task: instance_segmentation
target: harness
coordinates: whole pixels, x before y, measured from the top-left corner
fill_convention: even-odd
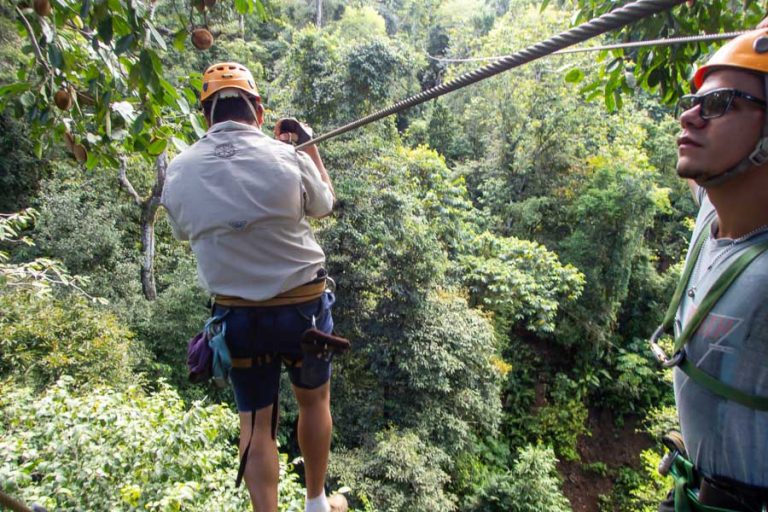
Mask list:
[[[768,249],[768,241],[759,242],[746,249],[738,258],[731,263],[710,288],[698,308],[674,343],[673,354],[670,359],[658,342],[672,326],[677,311],[709,232],[715,219],[714,214],[697,236],[684,269],[662,323],[653,334],[649,341],[652,352],[656,358],[664,367],[671,368],[676,366],[695,382],[709,391],[715,394],[755,410],[768,411],[768,397],[746,393],[725,383],[700,369],[687,358],[685,347],[714,306],[749,264]],[[662,475],[671,474],[675,481],[674,498],[675,512],[734,512],[730,509],[703,505],[699,502],[697,489],[701,486],[702,477],[688,458],[681,439],[670,446],[671,450],[659,466],[659,471]],[[761,512],[768,512],[768,505],[763,504]]]
[[[320,298],[326,289],[335,291],[335,283],[322,268],[316,279],[263,301],[253,301],[236,297],[218,295],[213,297],[213,303],[226,307],[251,307],[268,308],[307,303]],[[316,357],[329,361],[334,354],[340,354],[349,350],[351,345],[347,339],[323,332],[317,328],[315,314],[308,317],[300,312],[298,313],[311,323],[311,327],[303,333],[300,346],[304,357]],[[228,366],[226,374],[228,379],[229,368],[249,368],[271,364],[275,359],[281,359],[286,366],[294,368],[302,367],[303,360],[278,353],[264,353],[254,354],[250,357],[235,358],[230,357],[225,341],[225,322],[222,322],[225,313],[217,319],[220,326],[220,346],[216,347],[211,343],[211,347],[214,351],[214,363],[217,357],[217,352],[226,353]],[[278,420],[279,398],[279,386],[273,398],[271,418],[271,437],[275,440]],[[240,459],[235,484],[238,488],[244,476],[252,439],[250,439]],[[251,434],[255,423],[255,409],[251,413]]]

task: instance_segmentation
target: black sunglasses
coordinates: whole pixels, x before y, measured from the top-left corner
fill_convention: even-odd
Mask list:
[[[700,95],[691,94],[682,96],[678,103],[678,116],[700,104],[699,116],[703,119],[714,119],[722,116],[731,108],[734,98],[738,97],[765,107],[767,102],[756,97],[736,89],[728,88],[716,89]]]

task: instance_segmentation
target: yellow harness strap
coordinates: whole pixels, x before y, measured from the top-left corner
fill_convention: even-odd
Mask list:
[[[326,284],[325,279],[319,280],[321,281],[308,283],[286,291],[272,298],[260,301],[254,301],[238,297],[219,295],[214,295],[214,303],[226,307],[272,307],[299,304],[312,301],[320,298],[325,290]]]

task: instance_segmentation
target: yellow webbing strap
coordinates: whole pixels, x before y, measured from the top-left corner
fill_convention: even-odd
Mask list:
[[[300,304],[320,298],[325,290],[326,284],[324,279],[322,280],[302,285],[284,292],[272,298],[261,301],[254,301],[237,297],[221,295],[215,295],[213,299],[216,304],[227,307],[270,307]]]

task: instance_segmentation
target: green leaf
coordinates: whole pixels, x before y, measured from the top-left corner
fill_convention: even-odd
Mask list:
[[[649,73],[646,82],[649,87],[652,88],[656,87],[660,83],[663,73],[659,68],[655,68]]]
[[[113,11],[113,27],[115,35],[125,36],[134,32],[133,28],[126,18],[125,16],[120,15],[116,14],[118,11]]]
[[[236,11],[240,14],[248,14],[253,12],[253,0],[235,0],[235,7]]]
[[[90,171],[92,171],[99,164],[99,160],[98,158],[93,151],[89,151],[88,154],[87,159],[85,163],[85,167]]]
[[[49,44],[53,41],[54,37],[54,32],[50,25],[45,21],[47,20],[38,17],[40,24],[42,33],[44,37],[46,43]]]
[[[115,46],[115,54],[119,55],[130,49],[133,44],[135,40],[134,34],[128,34],[128,35],[121,37],[117,42]]]
[[[182,151],[188,148],[190,146],[184,141],[176,137],[171,137],[172,142],[177,149],[177,150]]]
[[[164,79],[160,78],[159,82],[162,88],[173,100],[177,100],[180,96],[177,90],[174,86]]]
[[[131,123],[136,119],[136,115],[132,104],[126,101],[122,101],[120,102],[116,102],[111,106],[112,110],[120,115],[127,123]]]
[[[48,51],[49,61],[52,66],[58,69],[63,69],[64,65],[64,60],[61,51],[57,45],[53,44],[48,45]]]
[[[136,136],[140,134],[145,129],[144,124],[148,116],[146,112],[142,112],[136,119],[131,126],[131,131],[132,135]]]
[[[183,51],[185,47],[188,35],[188,31],[185,29],[181,29],[175,34],[174,34],[172,46],[179,51]]]
[[[152,23],[147,19],[146,24],[153,38],[162,50],[168,50],[165,42],[161,35],[158,32]]]
[[[610,112],[615,111],[616,107],[613,88],[610,87],[610,83],[606,85],[604,96],[606,109]]]
[[[194,130],[198,137],[202,137],[206,132],[204,125],[205,120],[201,114],[197,113],[193,113],[189,115],[189,118]]]
[[[16,94],[29,89],[31,85],[28,83],[17,83],[8,85],[0,87],[0,97],[10,94]]]
[[[113,33],[112,16],[107,16],[99,22],[97,29],[97,33],[104,43],[108,45],[111,44]]]
[[[186,115],[190,113],[191,111],[189,104],[186,99],[182,96],[179,96],[176,100],[176,102],[179,108],[182,112],[182,113]]]
[[[160,138],[161,139],[156,139],[151,142],[148,147],[147,150],[148,153],[154,156],[161,154],[166,148],[168,144],[168,140]]]
[[[261,21],[268,21],[268,14],[264,2],[261,0],[253,0],[256,10],[258,16]]]
[[[21,104],[28,109],[36,104],[36,95],[30,91],[28,91],[21,95],[20,100]]]
[[[91,0],[83,0],[83,2],[80,11],[80,15],[81,19],[85,22],[87,21],[87,17],[89,14],[91,4]]]
[[[565,76],[565,81],[569,83],[579,83],[584,79],[585,75],[582,70],[578,68],[574,68],[569,71]]]

